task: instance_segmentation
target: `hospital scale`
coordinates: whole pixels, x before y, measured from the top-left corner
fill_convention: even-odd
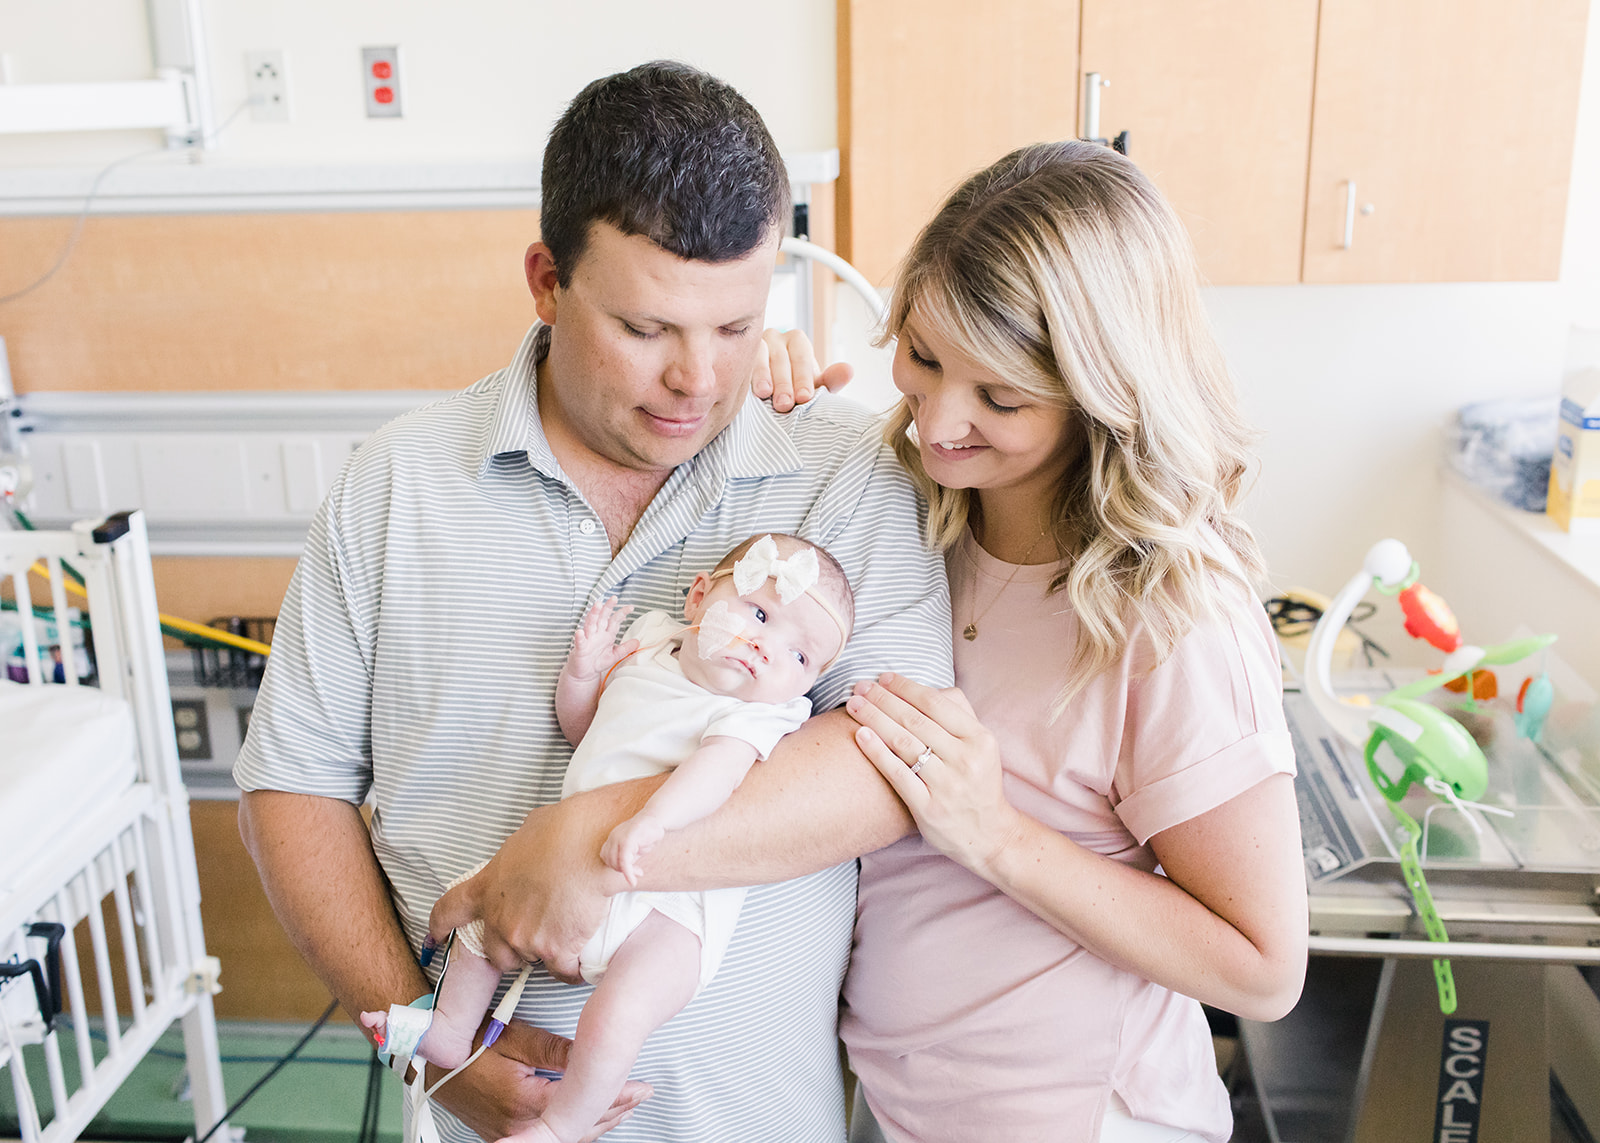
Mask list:
[[[1367,731],[1389,720],[1385,698],[1427,686],[1422,669],[1329,672],[1334,638],[1375,577],[1356,575],[1313,633],[1303,672],[1288,671],[1284,707],[1297,764],[1295,782],[1308,894],[1311,961],[1305,991],[1295,1011],[1275,1025],[1241,1021],[1241,1037],[1273,1143],[1374,1143],[1391,1140],[1549,1140],[1552,1102],[1569,1117],[1600,1130],[1600,1000],[1575,966],[1600,965],[1600,709],[1591,693],[1564,696],[1542,727],[1531,727],[1505,702],[1482,701],[1437,688],[1425,697],[1486,760],[1487,787],[1464,803],[1441,784],[1411,790],[1397,816],[1378,789]],[[1420,822],[1420,866],[1448,941],[1431,940],[1405,875],[1398,817]],[[1529,667],[1496,667],[1511,683],[1540,673],[1542,658]],[[1449,1005],[1435,965],[1442,959],[1455,976]]]

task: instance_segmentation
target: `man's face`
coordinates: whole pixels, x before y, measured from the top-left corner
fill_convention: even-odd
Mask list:
[[[540,318],[553,329],[549,355],[540,371],[540,412],[553,445],[575,447],[612,464],[637,471],[665,472],[694,456],[734,418],[745,398],[758,351],[779,238],[776,234],[741,260],[719,263],[682,260],[640,235],[624,235],[611,224],[595,223],[567,287],[558,286],[547,248],[538,243],[528,251],[527,273]]]

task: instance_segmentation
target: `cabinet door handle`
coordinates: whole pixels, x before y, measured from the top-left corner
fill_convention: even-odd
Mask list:
[[[1353,244],[1357,191],[1354,179],[1346,181],[1346,198],[1343,237],[1341,248],[1347,250],[1352,248]]]
[[[1101,88],[1110,86],[1110,81],[1103,78],[1100,72],[1090,72],[1085,75],[1084,84],[1084,129],[1083,138],[1090,140],[1100,140],[1100,94]]]

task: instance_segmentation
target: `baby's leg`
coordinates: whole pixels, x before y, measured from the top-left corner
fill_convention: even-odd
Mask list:
[[[471,1053],[473,1039],[501,976],[490,962],[458,947],[451,957],[442,987],[437,997],[431,1022],[417,1049],[416,1056],[448,1069],[459,1066]],[[364,1012],[360,1023],[379,1034],[381,1044],[387,1032],[387,1012]]]
[[[491,962],[462,948],[459,943],[452,953],[435,1006],[433,1020],[419,1047],[419,1055],[438,1066],[450,1069],[461,1065],[471,1053],[474,1037],[488,1008],[501,975]]]
[[[552,1086],[551,1098],[543,1117],[519,1139],[533,1143],[576,1143],[587,1136],[621,1090],[647,1037],[692,999],[700,976],[701,942],[697,935],[654,910],[618,949],[581,1014],[563,1078]]]

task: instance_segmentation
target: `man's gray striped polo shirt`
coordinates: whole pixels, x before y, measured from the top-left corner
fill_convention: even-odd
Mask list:
[[[373,841],[413,947],[421,940],[430,908],[448,882],[493,854],[531,808],[557,800],[571,750],[559,730],[552,701],[557,676],[583,610],[610,593],[640,609],[679,611],[693,576],[761,529],[795,533],[819,543],[840,560],[857,592],[857,625],[850,646],[811,693],[819,712],[841,704],[853,682],[891,668],[943,687],[951,683],[949,605],[942,560],[920,542],[921,511],[874,418],[848,401],[824,396],[785,417],[750,399],[725,431],[669,477],[614,560],[600,519],[559,468],[539,424],[533,371],[549,337],[535,325],[507,369],[385,426],[350,459],[318,513],[278,621],[270,664],[234,774],[241,788],[287,790],[360,802],[373,793]],[[816,1143],[843,1139],[843,1108],[835,1035],[838,988],[850,949],[857,868],[851,864],[749,893],[732,946],[713,984],[647,1042],[632,1075],[652,1082],[656,1094],[607,1139],[688,1143]],[[518,1016],[570,1036],[588,989],[563,986],[536,970]],[[446,1138],[476,1138],[443,1114]]]

